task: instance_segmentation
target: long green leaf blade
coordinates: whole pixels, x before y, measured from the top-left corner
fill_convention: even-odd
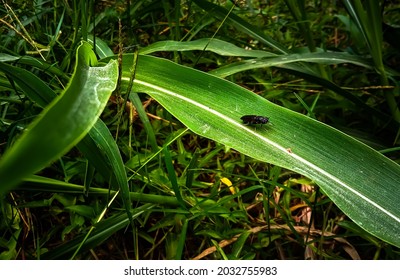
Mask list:
[[[39,105],[39,106],[44,107],[53,100],[57,96],[45,83],[32,73],[24,69],[6,64],[0,62],[0,71],[2,71],[12,78],[13,81],[17,83],[20,88],[25,92],[29,92],[32,93],[27,96]]]
[[[122,199],[129,219],[133,221],[130,212],[132,208],[132,205],[129,193],[129,187],[125,167],[119,149],[108,128],[99,118],[87,135],[78,143],[77,147],[83,152],[85,156],[106,179],[111,178],[111,185],[120,190]]]
[[[184,42],[174,41],[159,41],[139,50],[140,54],[149,54],[154,52],[165,51],[184,51],[203,50],[206,46],[206,50],[209,51],[214,52],[220,55],[227,56],[254,57],[274,57],[278,55],[272,53],[260,50],[250,50],[241,48],[231,43],[214,38],[204,38],[196,40]]]
[[[136,91],[148,93],[183,123],[196,133],[224,144],[252,157],[290,169],[313,179],[334,202],[352,219],[360,226],[369,232],[390,243],[400,247],[400,211],[398,204],[400,193],[398,186],[400,179],[400,166],[376,151],[337,130],[312,119],[276,105],[234,84],[210,75],[161,59],[140,55],[134,87]],[[257,128],[243,125],[240,118],[247,114],[270,116],[271,124]],[[127,80],[129,68],[123,68],[123,81]]]

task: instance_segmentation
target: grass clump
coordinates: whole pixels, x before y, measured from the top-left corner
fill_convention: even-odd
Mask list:
[[[276,104],[332,126],[382,152],[394,162],[398,162],[398,129],[400,121],[397,104],[399,51],[386,32],[398,32],[395,13],[400,8],[395,3],[359,6],[351,14],[348,3],[336,5],[323,1],[286,1],[265,5],[252,0],[245,4],[227,2],[217,3],[197,0],[193,1],[86,2],[70,3],[63,1],[2,4],[1,19],[2,64],[0,104],[1,122],[1,155],[10,149],[27,127],[55,97],[63,92],[74,72],[76,50],[82,40],[93,43],[101,65],[114,54],[121,70],[118,85],[95,127],[86,138],[70,151],[33,176],[21,178],[22,184],[1,196],[0,242],[2,259],[335,259],[399,259],[399,249],[393,244],[382,240],[361,227],[344,213],[315,181],[290,169],[251,158],[226,145],[192,132],[148,92],[137,91],[142,54],[165,58],[178,64],[216,75],[248,89]],[[7,65],[32,74],[39,80],[37,95],[33,95],[5,70]],[[279,120],[271,118],[269,126],[255,127],[256,132],[270,133],[279,128]],[[308,137],[307,131],[295,136],[288,130],[285,135],[294,142]],[[169,84],[184,84],[191,77],[189,72]],[[292,64],[284,64],[279,55],[295,60]],[[128,67],[122,67],[131,52],[133,58]],[[287,153],[297,153],[296,149],[287,145]],[[366,14],[374,17],[371,22],[365,21]],[[60,125],[55,121],[48,130]],[[153,67],[154,75],[161,69]],[[311,150],[313,143],[311,138],[308,142]],[[246,144],[251,149],[252,141]]]

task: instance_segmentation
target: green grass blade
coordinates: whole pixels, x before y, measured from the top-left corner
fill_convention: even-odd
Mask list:
[[[234,84],[207,74],[157,58],[141,56],[139,60],[134,90],[148,93],[176,117],[197,134],[215,140],[254,158],[287,168],[313,179],[334,202],[352,219],[365,230],[394,245],[400,246],[400,210],[397,205],[400,195],[398,184],[400,180],[400,166],[369,147],[335,129],[309,118],[276,105]],[[244,126],[239,117],[248,114],[261,115],[270,117],[271,123],[262,127]],[[129,76],[129,69],[123,68],[123,74]]]
[[[374,62],[376,70],[380,75],[382,85],[389,85],[388,74],[385,69],[382,53],[383,53],[382,45],[383,47],[382,14],[382,2],[373,0],[361,1],[357,0],[355,1],[343,1],[346,7],[353,20],[363,36],[366,44],[368,46],[369,52]],[[400,122],[400,111],[396,100],[394,96],[393,92],[387,92],[385,96],[393,117],[398,122]]]
[[[371,70],[375,70],[375,66],[372,61],[362,57],[342,52],[318,52],[316,53],[307,53],[283,55],[267,58],[259,58],[251,59],[231,64],[225,67],[222,67],[212,71],[211,73],[218,76],[223,77],[247,70],[269,67],[279,67],[290,63],[293,69],[297,62],[305,62],[328,65],[351,64],[359,66]],[[400,76],[400,72],[386,67],[385,72],[390,75],[395,76]],[[314,73],[297,65],[298,72],[305,71],[312,75]]]
[[[187,238],[187,233],[189,220],[187,219],[183,219],[183,223],[182,228],[180,232],[179,237],[177,244],[175,259],[177,260],[181,260],[183,255],[183,253],[185,246],[185,242]]]
[[[0,71],[2,71],[16,83],[25,92],[30,94],[26,94],[32,101],[36,102],[39,106],[44,107],[54,99],[57,95],[41,80],[36,76],[27,70],[16,67],[0,62]]]
[[[132,208],[126,171],[119,149],[108,128],[99,118],[95,124],[89,132],[77,146],[84,154],[85,156],[106,179],[112,178],[111,184],[115,189],[119,189],[121,191],[121,195],[128,217],[133,221],[131,218],[130,212]]]
[[[244,231],[244,232],[240,234],[240,236],[234,244],[232,249],[232,253],[231,253],[235,260],[236,259],[240,259],[240,255],[243,249],[243,248],[246,244],[246,242],[248,238],[251,234],[252,233],[248,231]]]
[[[380,1],[368,0],[363,3],[358,0],[354,1],[343,1],[346,7],[353,20],[360,31],[363,35],[365,42],[374,61],[377,70],[381,75],[384,85],[388,84],[382,58],[382,46],[383,38],[382,25],[381,8]]]
[[[152,127],[149,119],[138,95],[136,92],[131,92],[129,95],[129,99],[130,99],[133,105],[134,105],[139,117],[143,124],[145,130],[148,136],[149,142],[151,146],[153,151],[155,151],[159,150],[159,148],[157,144],[156,136]]]
[[[95,228],[92,232],[90,236],[85,240],[86,236],[87,235],[83,234],[63,244],[57,248],[47,253],[44,253],[41,257],[41,259],[69,259],[73,254],[79,246],[81,246],[80,250],[84,252],[101,244],[116,232],[126,227],[130,222],[128,217],[126,213],[117,213],[107,219],[102,221],[97,224]],[[149,210],[155,206],[150,204],[146,204],[141,206],[134,209],[131,214],[133,218],[135,218]],[[83,239],[86,241],[82,244]]]
[[[84,186],[69,183],[49,178],[33,175],[25,178],[21,185],[16,189],[20,190],[32,192],[64,193],[75,194],[82,194],[84,191]],[[147,194],[140,192],[130,192],[129,196],[131,200],[143,203],[150,203],[162,205],[166,205],[172,207],[178,207],[179,204],[176,198],[172,196],[168,196],[152,194]],[[97,196],[102,196],[107,197],[114,194],[116,192],[107,190],[109,189],[90,187],[88,195]]]
[[[363,35],[365,42],[369,49],[373,58],[378,60],[380,64],[382,62],[381,57],[382,59],[381,53],[377,53],[381,49],[380,45],[382,41],[381,21],[380,14],[381,10],[380,8],[379,1],[365,1],[366,9],[364,9],[362,2],[358,0],[352,1],[345,0],[344,3],[346,7],[348,12],[352,18],[357,27]],[[377,21],[380,20],[378,25],[380,30],[376,30]],[[370,6],[374,6],[373,10]]]
[[[289,50],[284,46],[267,35],[256,27],[248,23],[238,16],[232,13],[230,15],[229,11],[220,6],[214,4],[207,1],[201,0],[194,0],[195,4],[211,14],[222,20],[224,19],[228,13],[229,15],[226,20],[226,21],[234,26],[238,29],[252,37],[267,45],[272,48],[277,50],[281,53],[289,53]]]
[[[82,43],[77,50],[77,61],[74,74],[70,83],[62,95],[55,99],[29,127],[21,137],[2,157],[0,161],[0,179],[1,183],[0,192],[3,194],[10,190],[25,177],[40,170],[69,150],[83,138],[97,120],[116,85],[118,70],[116,60],[103,67],[90,67],[98,62],[97,61],[89,43]]]
[[[148,54],[156,52],[165,51],[184,51],[203,50],[207,45],[206,51],[210,51],[224,56],[253,57],[274,57],[278,55],[272,53],[260,50],[251,50],[240,48],[235,45],[225,41],[214,38],[204,38],[193,41],[186,42],[172,41],[159,41],[141,49],[140,48],[139,54]]]
[[[168,177],[171,183],[172,188],[177,199],[180,204],[181,208],[186,209],[186,206],[182,196],[181,191],[178,185],[178,182],[173,164],[171,155],[169,151],[168,147],[164,147],[163,149],[165,164],[167,169],[168,175]]]

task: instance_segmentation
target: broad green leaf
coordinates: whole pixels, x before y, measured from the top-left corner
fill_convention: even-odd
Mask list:
[[[116,61],[110,61],[105,67],[94,67],[97,62],[90,45],[84,42],[77,48],[77,61],[74,74],[65,91],[43,110],[42,114],[29,126],[27,130],[3,156],[0,160],[0,193],[5,193],[19,183],[23,178],[40,170],[65,153],[80,141],[92,127],[97,120],[116,85],[118,73],[118,66]]]
[[[276,105],[241,87],[211,75],[172,63],[166,60],[147,56],[139,56],[134,90],[148,93],[177,118],[195,133],[222,143],[244,154],[294,171],[313,179],[334,202],[358,225],[369,232],[390,243],[400,247],[400,209],[398,205],[400,190],[398,186],[400,179],[400,166],[371,148],[337,130],[315,120]],[[260,115],[270,117],[270,123],[261,127],[244,126],[239,118],[249,114]],[[129,80],[129,64],[123,64],[123,82]],[[123,58],[129,62],[132,58]]]

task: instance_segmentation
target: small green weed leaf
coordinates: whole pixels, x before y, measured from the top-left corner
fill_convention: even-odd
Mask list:
[[[177,118],[195,133],[214,140],[256,159],[274,164],[294,171],[313,179],[333,201],[352,219],[362,228],[385,241],[400,247],[400,210],[398,203],[400,196],[398,185],[400,181],[400,166],[371,148],[337,130],[315,120],[276,105],[239,86],[211,75],[179,65],[163,59],[145,56],[139,56],[134,90],[148,93]],[[251,114],[270,117],[270,123],[262,126],[248,126],[243,124],[240,117]],[[129,64],[123,64],[123,82],[129,81]]]
[[[0,254],[0,260],[11,260],[16,259],[17,255],[18,255],[17,251],[18,241],[17,241],[22,230],[23,229],[19,229],[13,233],[13,235],[7,242],[1,238],[0,241],[1,242],[3,246],[1,247],[5,247],[8,249],[3,251]]]
[[[90,45],[84,42],[76,49],[77,61],[72,79],[65,91],[43,110],[42,114],[29,126],[27,130],[3,156],[0,160],[0,193],[4,194],[11,189],[25,177],[40,170],[69,150],[81,140],[96,122],[116,85],[118,73],[118,66],[116,61],[112,61],[103,67],[94,67],[97,61]]]
[[[233,245],[232,251],[232,255],[234,258],[235,259],[239,259],[244,246],[245,246],[247,240],[251,233],[250,231],[244,231]]]

